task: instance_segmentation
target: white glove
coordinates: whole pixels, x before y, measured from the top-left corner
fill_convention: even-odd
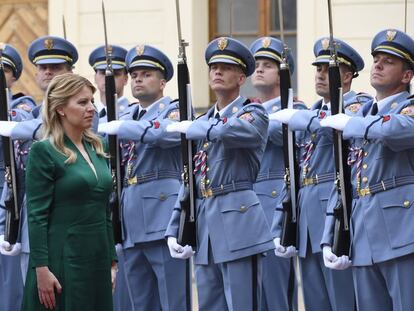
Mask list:
[[[10,245],[10,243],[6,241],[4,241],[4,235],[0,235],[0,252],[2,255],[11,256],[15,256],[20,254],[21,252],[21,243],[17,243],[12,245]]]
[[[188,129],[191,125],[194,122],[189,120],[183,120],[185,121],[175,122],[171,123],[167,125],[166,130],[168,132],[177,132],[181,133],[186,134]]]
[[[169,236],[167,242],[171,257],[181,259],[186,259],[191,257],[194,253],[191,246],[187,245],[183,247],[177,243],[177,239],[175,237]]]
[[[123,250],[123,247],[121,243],[117,243],[115,246],[117,256],[120,256],[118,255],[122,254]]]
[[[0,121],[0,134],[1,136],[10,137],[13,129],[19,123],[15,121]]]
[[[291,246],[285,247],[280,244],[280,238],[275,238],[274,241],[275,249],[274,251],[276,256],[284,258],[289,258],[293,257],[297,255],[297,251],[295,246]]]
[[[323,258],[325,266],[328,268],[336,270],[344,270],[348,268],[352,265],[352,261],[351,260],[350,261],[348,256],[344,255],[340,257],[337,257],[332,251],[332,250],[331,246],[324,245],[323,250]]]
[[[291,119],[294,114],[300,110],[288,108],[287,109],[283,109],[271,114],[269,114],[269,120],[275,120],[285,124],[288,124],[290,119]]]
[[[117,135],[120,127],[124,121],[116,120],[105,123],[100,123],[98,126],[98,133],[103,133],[111,135]]]
[[[320,121],[320,125],[323,127],[330,127],[337,130],[342,131],[345,127],[351,118],[351,117],[345,114],[341,113],[338,114],[330,116],[328,116]]]

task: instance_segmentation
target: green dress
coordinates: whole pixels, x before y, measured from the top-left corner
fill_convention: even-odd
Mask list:
[[[112,185],[112,180],[106,159],[97,155],[89,143],[83,142],[96,171],[97,176],[70,139],[65,136],[65,146],[76,152],[77,156],[76,162],[69,164],[64,163],[67,158],[55,149],[48,139],[34,143],[31,149],[27,166],[26,181],[30,251],[29,269],[25,286],[22,310],[46,310],[39,302],[35,267],[48,266],[51,272],[56,276],[62,287],[62,294],[56,294],[57,306],[55,310],[76,311],[86,310],[91,311],[95,310],[99,311],[112,310],[111,272],[111,262],[116,259],[108,201]]]

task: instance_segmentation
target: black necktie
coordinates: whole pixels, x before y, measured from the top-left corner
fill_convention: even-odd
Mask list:
[[[377,103],[375,103],[372,105],[371,114],[372,115],[376,115],[378,112],[378,107]]]
[[[105,117],[106,115],[106,110],[104,107],[99,113],[99,118]]]
[[[140,120],[147,111],[145,109],[141,109],[141,111],[139,113],[138,120]]]
[[[324,104],[321,109],[322,110],[326,110],[324,111],[328,110],[328,105]]]
[[[215,117],[214,115],[215,119],[216,119],[220,120],[220,116],[219,112],[216,112]]]

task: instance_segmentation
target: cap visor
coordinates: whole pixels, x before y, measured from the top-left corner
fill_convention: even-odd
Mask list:
[[[48,59],[43,59],[39,60],[35,63],[36,65],[51,64],[56,64],[67,63],[67,61],[63,59],[51,58],[46,58]]]

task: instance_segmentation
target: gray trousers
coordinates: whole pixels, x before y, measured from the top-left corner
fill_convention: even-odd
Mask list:
[[[21,276],[20,263],[20,255],[16,256],[8,256],[0,255],[0,310],[5,311],[14,311],[19,310],[22,303],[23,289],[23,281]]]
[[[259,310],[261,294],[261,278],[262,274],[261,269],[261,259],[262,255],[259,254],[224,263],[215,264],[212,258],[209,258],[209,265],[195,265],[195,270],[198,293],[199,311],[255,311]]]
[[[322,253],[312,254],[309,247],[306,258],[300,258],[300,264],[302,279],[304,302],[306,311],[350,311],[355,310],[355,299],[352,275],[352,271],[349,269],[341,271],[333,270],[325,267],[323,261]]]
[[[131,291],[131,296],[133,303],[134,311],[145,311],[149,310],[154,311],[160,310],[167,311],[186,311],[186,261],[172,258],[170,255],[167,244],[165,240],[136,244],[131,248],[124,249],[125,269],[128,285]]]
[[[401,257],[370,266],[352,267],[353,273],[358,310],[361,311],[368,311],[372,310],[379,311],[403,311],[414,310],[414,254]]]

